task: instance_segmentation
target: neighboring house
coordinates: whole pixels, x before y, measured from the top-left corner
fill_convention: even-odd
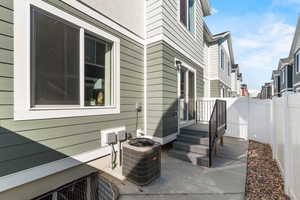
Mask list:
[[[293,90],[293,65],[292,61],[288,58],[284,58],[280,59],[277,70],[280,72],[280,94],[283,94],[288,92],[292,92]]]
[[[232,85],[231,87],[232,81],[232,67],[235,66],[234,56],[232,46],[232,41],[230,32],[226,32],[214,35],[213,36],[208,27],[204,23],[204,40],[205,38],[204,48],[208,59],[206,63],[205,72],[206,72],[205,76],[205,90],[208,91],[204,93],[212,97],[230,97],[232,90]]]
[[[273,88],[273,94],[274,96],[278,96],[278,98],[281,94],[281,79],[280,75],[281,75],[280,71],[276,70],[273,70],[272,74]]]
[[[123,130],[130,132],[136,131],[161,143],[167,143],[175,139],[180,127],[194,123],[196,99],[204,96],[204,72],[205,64],[210,62],[208,76],[212,97],[230,96],[231,88],[231,68],[234,64],[230,33],[228,32],[212,36],[212,40],[208,42],[211,61],[206,61],[204,50],[204,25],[203,18],[211,13],[208,0],[146,0],[115,1],[95,0],[1,0],[0,5],[0,105],[0,199],[30,199],[52,190],[74,180],[106,167],[109,163],[107,156],[111,150],[105,143],[105,133]],[[142,106],[142,112],[138,113],[136,108]]]
[[[243,82],[243,74],[242,73],[238,73],[237,77],[238,79],[237,80],[237,84],[238,96],[241,96],[241,90],[240,90],[242,82]]]
[[[247,84],[241,84],[241,89],[240,87],[241,92],[241,96],[249,96],[249,93]]]
[[[261,99],[271,99],[273,96],[273,87],[272,83],[266,83],[262,86],[261,91],[259,97]]]
[[[293,67],[293,88],[295,92],[299,92],[300,90],[300,18],[299,16],[296,29],[293,40],[289,55],[290,62],[292,63]]]
[[[165,143],[174,139],[178,131],[176,114],[179,116],[179,126],[183,126],[192,123],[195,118],[195,100],[200,97],[204,97],[203,74],[204,65],[203,38],[203,17],[210,15],[210,6],[208,0],[177,0],[173,1],[165,0],[147,0],[147,13],[146,17],[147,31],[147,92],[147,126],[146,135],[153,138],[158,138]],[[177,113],[177,98],[180,102],[180,109]]]
[[[273,83],[274,89],[274,95],[276,96],[280,96],[283,94],[291,92],[299,92],[300,90],[300,19],[299,17],[293,40],[289,55],[287,58],[283,58],[279,60],[279,63],[277,68],[278,69],[273,71],[272,76]]]
[[[242,74],[239,71],[239,66],[240,65],[236,64],[232,66],[231,79],[231,97],[236,97],[240,96],[240,83],[242,78]]]

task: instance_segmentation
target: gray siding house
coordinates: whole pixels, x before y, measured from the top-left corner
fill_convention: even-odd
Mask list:
[[[292,61],[288,58],[281,58],[278,65],[278,70],[280,73],[280,94],[283,94],[287,92],[292,92],[293,90],[293,65]]]
[[[240,73],[240,69],[238,64],[236,64],[232,66],[231,77],[231,95],[229,96],[233,97],[237,97],[240,96],[240,87],[242,79],[242,74]]]
[[[299,92],[300,90],[300,19],[299,17],[298,21],[291,48],[289,55],[289,57],[291,61],[293,64],[293,85],[294,91]]]
[[[204,96],[204,72],[206,65],[204,49],[204,17],[210,15],[210,6],[208,0],[149,0],[145,1],[135,0],[126,1],[122,0],[107,1],[103,0],[0,0],[0,199],[9,199],[20,200],[31,199],[93,172],[107,168],[109,164],[107,157],[111,150],[105,143],[105,134],[110,131],[124,130],[143,135],[164,144],[176,139],[179,128],[195,122],[195,99]],[[214,63],[219,76],[209,82],[213,96],[228,96],[230,91],[230,81],[231,67],[234,62],[229,32],[214,36],[211,46],[210,57],[223,55],[223,64]],[[138,106],[142,106],[142,111],[137,113]],[[220,66],[227,67],[220,71]],[[223,95],[219,95],[224,87]]]
[[[188,124],[193,123],[195,116],[194,112],[196,99],[204,96],[204,68],[203,29],[203,17],[210,15],[210,7],[208,1],[195,1],[179,0],[175,1],[163,0],[147,0],[147,7],[146,19],[147,29],[147,77],[146,81],[147,89],[147,122],[146,135],[153,139],[158,138],[163,144],[175,139],[179,128]],[[177,113],[178,98],[179,99],[180,109]],[[178,118],[180,118],[177,124]]]
[[[0,0],[0,137],[0,199],[30,199],[93,172],[96,168],[85,164],[109,154],[110,149],[100,143],[106,129],[126,129],[130,133],[136,129],[136,104],[144,105],[144,15],[143,10],[145,5],[144,1],[136,0],[130,0],[130,4],[123,1],[105,1],[43,0]],[[111,10],[106,10],[112,19],[105,17],[99,3],[112,4],[119,4],[123,11]],[[144,130],[144,112],[139,114],[138,129]],[[102,169],[107,162],[101,161],[96,167]],[[127,25],[125,19],[130,23],[135,22],[134,26]],[[130,9],[141,11],[138,15]]]
[[[280,75],[281,75],[280,71],[276,70],[273,70],[272,74],[273,88],[273,96],[277,96],[279,97],[281,93],[281,79]]]
[[[230,32],[226,32],[214,35],[210,31],[208,27],[204,23],[204,36],[205,42],[204,46],[207,51],[208,57],[207,55],[208,62],[206,63],[207,67],[206,66],[207,71],[205,75],[206,79],[205,90],[209,91],[207,93],[209,97],[232,97],[232,87],[234,87],[234,93],[237,93],[236,88],[239,83],[237,83],[238,77],[234,68],[235,64],[231,37]],[[234,86],[231,85],[234,84]]]
[[[277,70],[273,71],[272,76],[273,83],[274,93],[275,96],[279,96],[282,94],[289,92],[299,92],[300,90],[300,19],[299,17],[291,48],[288,56],[289,57],[280,59],[278,65]]]

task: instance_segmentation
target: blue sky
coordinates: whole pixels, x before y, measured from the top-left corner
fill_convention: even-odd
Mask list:
[[[278,64],[279,58],[288,56],[296,25],[300,12],[300,0],[210,0],[211,5],[215,14],[204,18],[213,34],[225,31],[231,31],[233,39],[234,52],[236,63],[240,64],[241,71],[243,72],[244,78],[244,83],[248,84],[249,88],[253,90],[260,89],[261,85],[270,80],[272,70],[276,68]]]

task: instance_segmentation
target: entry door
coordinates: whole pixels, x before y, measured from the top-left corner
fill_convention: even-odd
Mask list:
[[[188,119],[190,120],[194,120],[195,118],[195,77],[193,72],[189,71],[189,80],[188,85],[189,83],[188,88],[189,92],[188,93]]]
[[[195,76],[194,72],[189,70],[186,68],[182,66],[179,73],[177,74],[179,75],[178,79],[179,83],[178,82],[179,91],[178,89],[179,103],[178,107],[179,111],[179,125],[182,126],[186,125],[193,124],[195,119]]]

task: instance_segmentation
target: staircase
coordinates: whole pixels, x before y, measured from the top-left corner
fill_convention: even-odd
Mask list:
[[[209,136],[208,125],[204,124],[196,124],[198,125],[193,125],[186,127],[185,127],[180,130],[180,134],[177,138],[177,139],[173,144],[173,149],[169,151],[169,154],[174,157],[182,160],[190,162],[195,165],[201,166],[208,167],[210,166],[209,161]]]
[[[201,109],[197,106],[196,111],[196,124],[194,125],[188,126],[180,129],[180,133],[177,138],[173,145],[173,149],[169,152],[171,156],[183,160],[193,163],[195,165],[210,167],[212,166],[213,156],[215,155],[218,142],[223,143],[223,137],[226,131],[227,127],[227,106],[226,101],[216,99],[214,102],[214,106],[212,107],[210,106],[212,110],[208,112],[206,111],[210,109],[203,109],[203,105],[209,105],[208,103],[201,100],[198,103],[198,100],[196,105],[201,105]],[[205,118],[209,119],[209,122],[205,124],[201,122],[201,117],[203,114],[208,116]]]

